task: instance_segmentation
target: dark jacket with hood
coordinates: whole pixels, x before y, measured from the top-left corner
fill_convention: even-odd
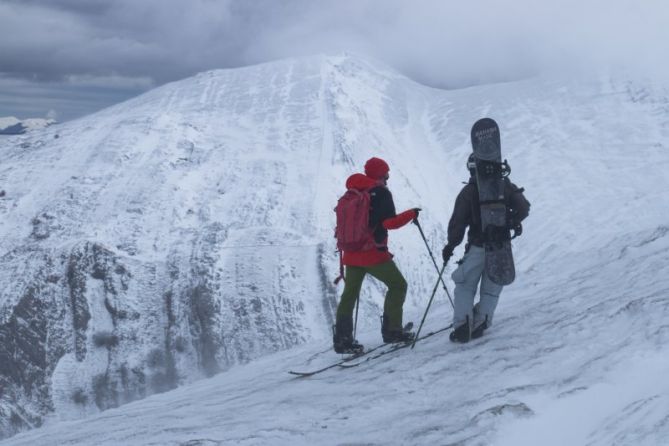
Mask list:
[[[478,189],[476,179],[472,177],[456,198],[454,209],[448,227],[448,245],[453,248],[459,245],[464,238],[466,228],[469,227],[468,236],[468,244],[482,247],[484,242],[481,224]],[[530,204],[523,195],[523,191],[505,177],[505,195],[507,211],[507,227],[513,228],[528,216]]]

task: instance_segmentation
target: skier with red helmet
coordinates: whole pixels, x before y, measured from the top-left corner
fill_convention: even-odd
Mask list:
[[[407,291],[407,282],[393,260],[393,256],[387,248],[388,230],[398,229],[417,218],[420,209],[415,208],[396,214],[392,195],[387,186],[390,170],[388,164],[380,158],[370,158],[365,165],[365,174],[355,174],[349,177],[346,183],[347,190],[352,191],[358,195],[366,194],[365,199],[369,200],[368,219],[365,229],[369,234],[370,242],[355,250],[343,250],[342,263],[345,267],[345,286],[337,310],[333,338],[334,350],[338,353],[354,353],[362,351],[363,347],[353,338],[353,312],[365,276],[369,274],[385,284],[388,288],[385,299],[382,321],[382,340],[389,343],[406,342],[413,340],[414,333],[403,329],[403,305]],[[338,226],[340,216],[338,211]]]

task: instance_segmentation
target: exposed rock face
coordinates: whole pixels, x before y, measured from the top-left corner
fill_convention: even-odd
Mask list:
[[[5,435],[29,426],[39,425],[43,415],[54,409],[52,380],[54,371],[62,358],[70,352],[78,363],[84,364],[91,349],[103,347],[111,349],[118,344],[119,336],[123,329],[121,320],[128,317],[127,311],[116,310],[128,289],[127,282],[132,278],[111,252],[96,244],[84,242],[71,248],[69,254],[35,250],[6,254],[2,260],[3,268],[14,269],[15,290],[21,289],[21,297],[13,307],[5,311],[0,328],[0,386],[2,390],[0,404],[2,428]],[[111,323],[105,342],[101,342],[101,332],[96,333],[91,323],[91,305],[101,304],[107,309]],[[70,396],[81,404],[87,401],[88,395],[81,390],[76,396],[76,388]],[[102,394],[113,394],[116,390],[111,387],[97,390]],[[100,398],[99,408],[106,408],[119,402],[103,402]],[[18,262],[30,260],[30,271]],[[95,284],[100,293],[95,295],[91,287]],[[25,276],[25,272],[31,272],[33,276]],[[90,301],[99,298],[99,303]]]
[[[228,302],[221,299],[221,282],[214,276],[213,259],[207,255],[181,260],[176,258],[168,259],[169,266],[161,268],[121,256],[101,244],[82,241],[60,252],[38,250],[10,253],[1,260],[2,268],[14,269],[17,289],[21,289],[21,296],[12,307],[5,308],[0,326],[0,424],[3,437],[41,424],[44,416],[54,411],[65,418],[118,406],[153,393],[172,389],[182,382],[214,374],[231,365],[303,341],[308,331],[301,324],[302,306],[293,304],[289,296],[279,295],[274,299],[264,299],[254,294],[259,291],[252,282],[241,285],[250,289],[249,294]],[[27,262],[31,267],[31,277],[22,276]]]
[[[49,411],[49,395],[47,383],[48,379],[49,358],[57,361],[58,357],[48,358],[46,341],[49,321],[44,303],[35,295],[38,290],[29,288],[15,307],[13,313],[4,324],[0,325],[0,427],[4,435],[12,434],[24,428],[40,424],[42,411]],[[24,407],[27,402],[30,407]]]

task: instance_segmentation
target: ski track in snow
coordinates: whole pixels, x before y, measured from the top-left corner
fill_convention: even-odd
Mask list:
[[[212,220],[224,215],[231,220],[220,243],[222,283],[235,285],[220,292],[253,301],[259,288],[267,298],[276,282],[264,282],[267,271],[278,270],[288,294],[300,295],[302,323],[292,334],[312,342],[235,366],[217,376],[77,421],[49,420],[44,428],[17,435],[0,445],[83,444],[184,445],[380,445],[384,444],[653,446],[669,444],[669,361],[666,348],[669,337],[669,222],[668,212],[669,122],[666,91],[650,89],[645,95],[631,83],[612,80],[570,81],[538,79],[450,91],[427,89],[375,64],[351,56],[280,62],[241,70],[204,73],[195,78],[202,107],[215,102],[218,108],[197,111],[198,103],[178,98],[179,84],[170,84],[137,99],[166,112],[144,121],[129,117],[143,151],[123,154],[125,144],[103,143],[110,130],[95,124],[134,106],[132,101],[62,127],[62,134],[84,131],[78,152],[63,156],[66,146],[46,146],[29,155],[4,148],[7,159],[20,163],[0,175],[4,184],[50,164],[54,173],[40,188],[104,196],[106,204],[80,222],[78,214],[60,224],[95,233],[112,244],[134,223],[137,255],[160,259],[164,251],[152,251],[157,240],[176,237],[160,221],[178,220],[181,237],[198,237],[204,208]],[[335,369],[309,378],[293,378],[286,371],[315,369],[339,358],[328,350],[332,289],[321,302],[323,279],[336,276],[331,209],[347,177],[373,155],[383,156],[391,166],[390,186],[399,210],[421,205],[421,219],[434,253],[440,253],[452,204],[464,178],[471,123],[487,114],[501,126],[503,156],[512,166],[511,180],[524,187],[532,206],[523,236],[514,242],[518,278],[503,291],[494,325],[483,338],[462,346],[449,343],[445,332],[416,345],[348,370]],[[404,319],[419,321],[436,276],[418,232],[409,227],[391,234],[391,248],[410,285]],[[305,103],[291,102],[291,89],[260,85],[230,111],[224,104],[230,87],[253,71],[289,73],[293,88],[304,88]],[[3,244],[10,245],[26,235],[22,222],[51,199],[27,182],[18,182],[23,189],[10,217],[1,222]],[[370,346],[380,342],[377,318],[382,307],[381,286],[368,278],[361,296],[360,342]],[[133,191],[153,197],[146,221],[114,220],[113,214],[132,202],[147,203]],[[451,307],[440,288],[424,331],[450,324]],[[216,168],[179,171],[180,163],[213,163],[211,145],[224,154],[225,182]],[[92,164],[82,154],[89,143],[101,148],[93,155],[105,162],[70,181],[72,173]],[[198,202],[198,192],[215,183],[227,199]],[[281,109],[310,107],[314,118],[305,122]],[[268,246],[249,251],[234,246],[271,244],[280,239],[287,247]],[[163,203],[171,192],[184,206],[171,207]],[[117,181],[108,168],[133,171]],[[183,142],[174,145],[174,126],[179,126]],[[274,122],[274,116],[293,116],[297,121]],[[165,181],[176,189],[172,191],[157,186]],[[95,187],[87,187],[86,178],[95,178]],[[225,121],[225,132],[214,129]],[[269,300],[271,305],[291,304]]]

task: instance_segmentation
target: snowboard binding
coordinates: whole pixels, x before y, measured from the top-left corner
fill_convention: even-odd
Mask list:
[[[476,163],[476,168],[479,176],[483,178],[495,178],[500,177],[504,178],[509,176],[511,172],[511,168],[506,159],[502,162],[482,160],[478,160]]]

